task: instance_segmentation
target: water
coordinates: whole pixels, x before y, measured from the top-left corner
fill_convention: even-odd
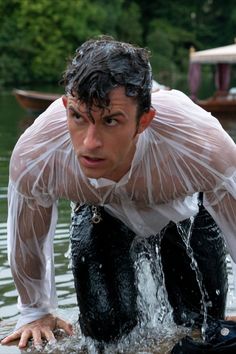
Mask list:
[[[187,228],[187,229],[182,227],[180,222],[177,224],[177,228],[180,235],[181,235],[186,247],[186,251],[189,258],[190,258],[191,262],[190,266],[194,270],[197,282],[201,295],[202,303],[202,307],[201,309],[204,315],[203,316],[203,322],[201,328],[201,336],[204,341],[206,339],[205,335],[206,327],[207,329],[207,324],[208,306],[212,304],[207,303],[206,299],[208,294],[207,293],[203,286],[203,283],[202,274],[199,269],[198,266],[197,262],[194,256],[193,250],[190,243],[193,225],[194,225],[194,217],[189,218],[189,224]]]
[[[25,111],[20,108],[11,93],[1,93],[0,98],[0,320],[0,338],[4,337],[12,330],[19,316],[16,304],[17,295],[8,264],[7,259],[6,229],[7,209],[7,201],[6,197],[7,189],[9,159],[16,140],[32,119],[26,115]],[[140,287],[148,290],[139,299],[139,305],[149,317],[143,318],[144,326],[135,330],[126,338],[116,345],[107,346],[104,350],[105,354],[123,353],[136,354],[155,353],[164,354],[168,353],[176,342],[187,333],[185,329],[176,327],[172,321],[171,310],[165,300],[166,295],[164,286],[155,287],[156,279],[160,285],[163,281],[161,273],[156,272],[155,282],[151,275],[150,264],[145,258],[139,260],[137,265],[140,269],[138,273]],[[59,218],[55,238],[55,258],[56,282],[59,305],[58,315],[76,324],[78,313],[71,270],[68,267],[67,253],[69,244],[69,234],[70,212],[69,202],[61,201],[59,205]],[[75,324],[76,334],[70,339],[59,336],[58,344],[46,347],[45,352],[50,353],[100,353],[95,343],[88,339],[84,340]],[[236,301],[233,292],[233,277],[230,262],[228,262],[229,278],[230,286],[228,300],[228,313],[236,313]],[[225,128],[236,141],[236,116],[234,120],[229,120],[222,122]],[[16,343],[8,346],[0,346],[0,354],[8,354],[26,353],[17,348]],[[155,299],[156,294],[163,305],[157,309]],[[158,256],[154,268],[159,269]],[[26,352],[35,352],[31,346]]]

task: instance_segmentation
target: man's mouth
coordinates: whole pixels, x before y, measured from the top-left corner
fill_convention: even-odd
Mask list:
[[[104,158],[88,156],[87,155],[83,155],[81,156],[80,157],[80,161],[83,166],[88,167],[97,167],[102,164],[105,160]]]

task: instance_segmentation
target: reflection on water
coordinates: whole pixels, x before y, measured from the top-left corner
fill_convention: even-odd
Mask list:
[[[31,122],[31,118],[25,116],[25,112],[19,108],[13,97],[9,94],[4,94],[0,96],[0,285],[0,338],[4,337],[12,330],[19,316],[16,304],[16,299],[17,295],[8,264],[7,259],[6,225],[7,215],[7,200],[6,195],[7,191],[8,169],[10,156],[15,143],[18,137]],[[67,257],[69,232],[70,212],[69,203],[66,201],[61,201],[59,205],[59,219],[56,231],[54,246],[55,248],[55,260],[56,282],[59,305],[59,309],[58,314],[76,325],[78,315],[78,311],[74,289],[72,273],[68,266],[69,262]],[[150,326],[145,328],[135,329],[130,335],[115,346],[110,345],[104,349],[103,353],[160,353],[168,353],[178,339],[186,335],[186,329],[176,327],[170,317],[168,311],[164,311],[166,326],[156,320],[154,328]],[[75,335],[71,339],[61,337],[57,345],[46,347],[44,352],[51,353],[100,353],[99,349],[93,341],[83,338],[77,328]],[[230,285],[227,308],[229,313],[236,313],[233,283],[233,276],[230,261],[228,262],[229,282]],[[236,141],[236,119],[221,122],[225,128]],[[0,354],[14,353],[21,353],[15,344],[8,346],[0,346]],[[148,288],[147,297],[150,305],[151,290],[152,284],[150,279],[148,284],[144,282],[145,277],[140,272],[140,282],[143,278],[143,286]],[[34,353],[33,347],[27,350]],[[146,270],[148,272],[148,264],[145,264]]]

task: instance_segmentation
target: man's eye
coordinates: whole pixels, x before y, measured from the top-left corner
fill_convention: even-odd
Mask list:
[[[81,117],[81,115],[79,113],[75,112],[73,112],[73,117],[77,119],[80,119]]]
[[[114,126],[118,124],[118,121],[116,119],[107,117],[107,118],[104,119],[106,125],[110,126]]]
[[[81,118],[81,115],[77,112],[74,110],[69,108],[69,113],[72,118],[79,119]]]

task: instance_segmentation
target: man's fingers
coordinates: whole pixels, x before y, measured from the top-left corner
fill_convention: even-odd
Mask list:
[[[1,344],[6,344],[10,342],[15,340],[20,339],[18,344],[19,348],[26,348],[29,339],[33,338],[35,348],[42,346],[42,339],[44,338],[51,344],[57,342],[52,331],[57,328],[59,329],[63,329],[67,335],[73,335],[73,328],[70,323],[52,315],[48,315],[43,318],[35,321],[24,326],[19,329],[1,340]]]
[[[227,315],[226,320],[231,321],[236,321],[236,316],[228,316]]]
[[[50,329],[46,329],[44,330],[43,331],[43,337],[51,344],[55,343],[56,341],[55,337],[53,333]]]
[[[40,329],[37,328],[32,330],[32,334],[34,345],[34,347],[40,347],[42,344],[42,334],[40,330]]]
[[[12,341],[14,341],[20,338],[21,334],[20,332],[16,331],[14,332],[1,340],[1,344],[6,344]]]
[[[32,334],[31,330],[27,329],[23,331],[22,332],[18,346],[20,348],[25,348],[27,345],[29,339],[32,338]]]
[[[56,328],[64,329],[63,330],[69,335],[73,335],[73,328],[72,324],[63,320],[59,318],[57,318],[56,325],[57,323]]]

